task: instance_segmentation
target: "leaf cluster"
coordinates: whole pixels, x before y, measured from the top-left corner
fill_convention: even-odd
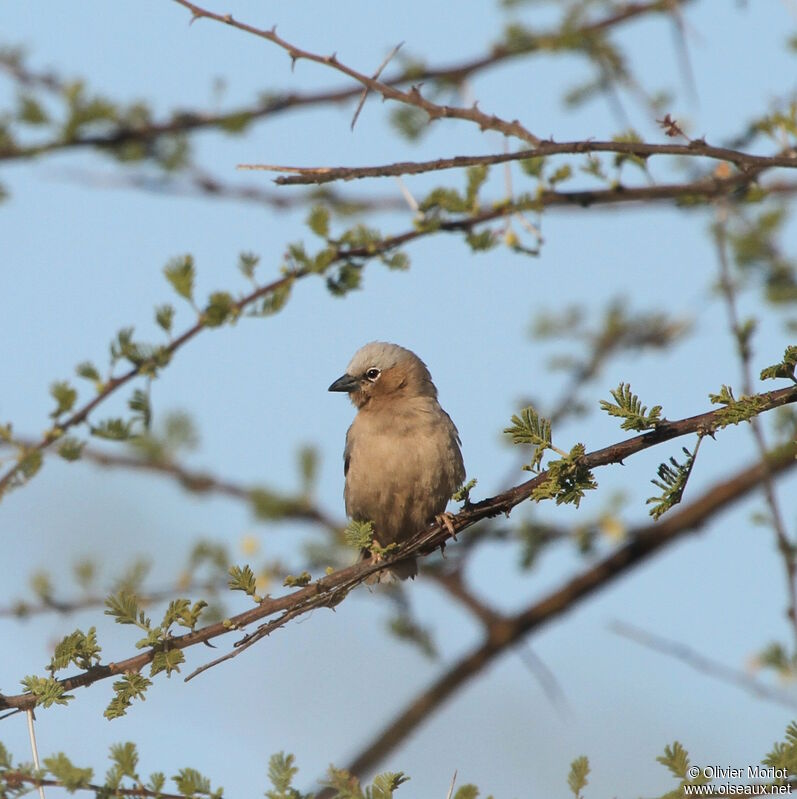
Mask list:
[[[658,405],[652,407],[649,413],[646,406],[642,405],[637,395],[631,393],[630,384],[622,383],[617,388],[610,391],[616,403],[611,403],[604,400],[600,401],[600,407],[611,416],[618,417],[624,419],[620,427],[624,430],[642,431],[655,428],[661,420],[661,413],[662,407]]]
[[[684,447],[683,451],[686,456],[685,462],[680,463],[673,457],[669,458],[669,463],[660,464],[657,471],[658,479],[653,479],[651,482],[662,491],[661,495],[647,499],[646,504],[654,505],[649,512],[656,521],[665,513],[680,502],[693,467],[695,458],[699,447],[700,439],[698,439],[698,444],[692,452]]]

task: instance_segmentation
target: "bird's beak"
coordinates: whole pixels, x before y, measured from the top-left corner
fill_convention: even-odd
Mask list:
[[[359,388],[360,382],[357,378],[348,374],[344,374],[336,380],[329,386],[328,391],[333,392],[344,392],[351,393]]]

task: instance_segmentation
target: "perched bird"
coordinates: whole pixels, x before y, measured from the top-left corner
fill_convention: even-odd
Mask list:
[[[354,355],[345,373],[329,387],[329,391],[347,392],[358,411],[347,433],[344,453],[345,497],[346,512],[353,520],[373,522],[375,540],[383,546],[407,540],[443,513],[451,496],[464,481],[465,473],[457,428],[437,400],[437,391],[426,366],[413,352],[392,343],[372,342],[364,346]],[[391,566],[393,578],[405,579],[417,575],[417,560],[409,557]]]

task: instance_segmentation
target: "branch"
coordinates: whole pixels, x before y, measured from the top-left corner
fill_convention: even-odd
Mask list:
[[[379,93],[383,99],[388,99],[423,110],[429,115],[430,121],[445,118],[461,119],[475,123],[482,130],[493,130],[532,144],[537,144],[540,140],[517,120],[509,121],[481,112],[475,104],[470,108],[464,108],[437,104],[422,96],[417,86],[413,86],[408,92],[360,72],[339,61],[335,53],[324,56],[299,48],[278,35],[275,28],[266,30],[235,20],[231,14],[218,14],[204,9],[187,0],[173,0],[192,12],[192,19],[211,19],[268,41],[286,51],[294,64],[297,60],[305,60],[328,67],[353,79],[366,89]]]
[[[291,93],[278,96],[257,105],[217,114],[194,110],[176,112],[169,121],[133,127],[119,127],[109,132],[65,140],[61,139],[27,147],[8,146],[0,151],[0,161],[27,158],[54,151],[90,147],[112,147],[131,142],[150,143],[161,136],[178,134],[266,118],[296,108],[339,103],[361,96],[361,89],[353,86],[321,92],[303,94]],[[392,86],[412,82],[437,81],[458,84],[473,74],[515,58],[547,52],[572,52],[572,48],[561,47],[564,40],[592,37],[649,14],[672,14],[672,0],[654,0],[650,2],[630,2],[617,8],[604,18],[562,31],[553,31],[525,35],[523,42],[513,43],[512,48],[500,42],[492,46],[488,54],[472,58],[457,64],[418,68],[416,63],[385,79],[385,83]],[[0,66],[23,86],[32,87],[40,86],[54,92],[63,91],[63,81],[52,72],[34,73],[24,66],[18,52],[0,56]]]
[[[762,683],[748,675],[705,657],[693,649],[679,642],[670,640],[650,633],[636,626],[616,621],[609,625],[610,630],[645,647],[677,659],[694,669],[729,684],[737,686],[759,698],[795,709],[797,708],[797,699],[791,694]]]
[[[170,648],[182,650],[206,642],[277,614],[281,614],[238,641],[237,646],[245,647],[285,625],[290,620],[320,607],[333,607],[369,576],[410,555],[428,554],[479,520],[509,512],[549,478],[547,469],[533,478],[496,496],[471,505],[449,519],[449,524],[436,523],[399,547],[394,554],[378,562],[364,561],[325,576],[304,587],[278,598],[265,598],[255,607],[224,621],[171,639]],[[632,542],[543,602],[493,629],[486,645],[489,658],[506,646],[507,637],[516,639],[533,627],[559,614],[577,599],[588,594],[637,561],[647,556],[672,535],[673,519],[680,521],[697,513],[701,523],[705,516],[704,504],[697,503],[653,526]],[[579,463],[588,469],[618,462],[652,446],[687,434],[711,430],[727,413],[726,407],[677,421],[663,421],[656,429],[584,455]],[[66,692],[116,675],[139,671],[154,660],[157,651],[149,649],[127,659],[95,667],[58,682]],[[761,413],[797,401],[796,386],[758,395],[757,413]],[[731,501],[733,492],[748,490],[759,482],[761,465],[748,469],[734,484],[723,484],[725,501]],[[35,696],[28,693],[14,696],[0,696],[0,709],[27,709],[35,706]],[[475,672],[486,656],[479,650],[467,659],[462,679]],[[789,445],[786,460],[779,454],[776,461],[783,470],[794,461],[795,447]],[[441,699],[451,692],[444,690]]]
[[[319,184],[342,180],[404,175],[412,175],[457,168],[491,165],[554,155],[605,152],[626,154],[645,159],[655,155],[702,157],[732,163],[743,171],[753,169],[762,170],[776,167],[797,168],[797,156],[793,153],[762,156],[725,147],[711,146],[702,139],[691,141],[687,144],[589,140],[568,142],[542,141],[532,149],[483,155],[451,157],[422,162],[400,162],[376,166],[356,167],[304,167],[258,164],[239,164],[238,169],[296,173],[290,176],[278,176],[274,182],[280,185]]]
[[[648,524],[629,531],[628,543],[583,572],[549,595],[515,615],[502,619],[500,626],[494,627],[483,643],[463,657],[411,701],[347,766],[347,770],[356,775],[366,774],[399,745],[457,690],[479,673],[507,649],[522,641],[525,636],[569,610],[594,592],[609,584],[629,570],[639,565],[656,552],[688,533],[696,531],[718,512],[726,509],[760,486],[767,471],[761,464],[757,464],[716,485],[686,507],[671,513],[661,521]],[[797,443],[793,443],[768,459],[771,474],[779,475],[797,466]]]

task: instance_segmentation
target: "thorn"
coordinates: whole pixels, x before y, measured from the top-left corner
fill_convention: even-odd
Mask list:
[[[228,14],[224,15],[223,20],[226,24],[232,24],[233,22],[233,18],[232,14]]]

